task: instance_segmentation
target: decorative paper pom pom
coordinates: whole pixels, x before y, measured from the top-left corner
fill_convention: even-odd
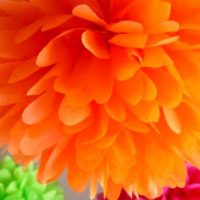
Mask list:
[[[64,200],[64,196],[62,190],[57,183],[53,183],[45,185],[42,185],[36,181],[36,171],[33,165],[29,165],[27,169],[25,170],[20,166],[14,163],[14,161],[8,156],[6,156],[0,163],[0,199],[3,200]]]
[[[10,153],[19,161],[25,164],[31,160],[36,159],[40,160],[38,179],[44,183],[55,179],[63,170],[67,169],[69,185],[76,191],[83,191],[89,183],[91,190],[91,198],[95,196],[98,183],[102,185],[105,195],[111,200],[116,200],[123,187],[128,193],[133,192],[150,198],[154,198],[160,195],[163,187],[183,187],[186,176],[185,160],[195,166],[200,167],[199,141],[200,137],[200,0],[44,0],[0,0],[0,144],[6,144]]]

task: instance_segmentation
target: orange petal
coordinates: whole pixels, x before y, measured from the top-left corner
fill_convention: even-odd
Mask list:
[[[88,5],[84,4],[79,4],[81,5],[77,5],[72,11],[72,14],[83,19],[93,22],[101,26],[106,26],[106,25],[105,21],[100,18]]]
[[[97,193],[98,181],[96,177],[92,177],[92,179],[90,183],[90,199],[95,199]]]
[[[110,25],[108,29],[113,32],[116,33],[134,33],[141,32],[143,31],[143,27],[142,24],[139,23],[135,21],[127,20],[123,20],[125,21],[120,21],[116,23]]]
[[[24,122],[27,124],[35,124],[40,122],[52,111],[53,107],[53,102],[55,95],[55,93],[48,91],[40,96],[35,100],[28,105],[25,109],[22,115],[23,122]]]
[[[100,149],[106,149],[112,146],[115,141],[118,137],[119,133],[120,132],[116,130],[118,129],[110,127],[108,131],[109,133],[110,134],[106,134],[105,137],[104,136],[101,140],[97,141],[94,143],[95,147],[99,148]]]
[[[43,74],[42,78],[36,81],[35,80],[35,84],[31,86],[27,93],[27,95],[38,95],[45,91],[47,91],[50,87],[51,85],[51,88],[54,80],[54,77],[59,75],[62,71],[62,66],[58,65],[56,65],[52,68],[53,69],[49,71],[49,68],[44,68],[39,71],[41,75],[42,74]]]
[[[0,6],[1,10],[6,12],[7,14],[18,18],[25,19],[28,21],[30,21],[34,20],[39,17],[40,17],[42,13],[39,9],[28,2],[8,1],[0,1]]]
[[[39,183],[46,184],[48,181],[48,175],[46,178],[45,174],[46,162],[47,164],[48,160],[52,153],[53,149],[52,147],[51,147],[47,149],[42,152],[42,154],[39,167],[37,175],[37,179],[41,182]]]
[[[73,107],[68,105],[66,99],[64,98],[59,108],[59,117],[62,122],[68,126],[72,126],[77,124],[81,122],[90,116],[90,108],[89,106],[81,107]]]
[[[174,133],[180,134],[182,131],[182,125],[175,110],[166,108],[163,108],[163,110],[164,116],[169,127]]]
[[[148,122],[158,122],[160,114],[159,106],[158,105],[156,101],[151,101],[153,102],[149,101],[150,102],[146,101],[143,101],[141,102],[135,106],[133,106],[131,107],[131,111],[142,121],[147,123]]]
[[[126,80],[127,80],[133,76],[139,68],[140,67],[138,62],[133,58],[130,58],[127,52],[123,49],[119,47],[112,46],[111,51],[111,62],[114,73],[117,79],[121,81]]]
[[[41,67],[43,67],[51,65],[57,63],[55,62],[63,61],[63,59],[66,63],[70,61],[67,60],[70,60],[77,56],[77,50],[80,50],[78,49],[73,47],[75,46],[79,47],[80,45],[80,36],[82,31],[78,29],[77,30],[73,29],[69,29],[68,31],[62,32],[56,37],[51,40],[50,41],[47,45],[42,48],[39,53],[36,60],[36,64]]]
[[[24,42],[22,41],[26,40],[37,32],[42,26],[42,22],[43,21],[40,20],[36,21],[23,28],[19,30],[15,38],[15,42],[17,43]]]
[[[104,155],[103,150],[98,149],[92,145],[82,145],[80,144],[76,146],[76,155],[77,155],[76,159],[77,163],[81,170],[82,170],[86,172],[90,172],[94,170],[103,161],[104,157]],[[85,156],[86,155],[88,156]]]
[[[44,31],[45,31],[55,28],[59,26],[68,20],[71,16],[66,14],[56,14],[58,15],[49,16],[45,17],[44,20],[43,25],[41,30]]]
[[[26,132],[27,136],[31,138],[35,138],[37,141],[37,137],[41,137],[43,133],[53,132],[51,131],[57,129],[57,133],[54,134],[57,134],[59,138],[60,136],[61,124],[58,118],[55,118],[55,117],[57,113],[52,111],[50,115],[49,115],[45,118],[39,123],[32,125],[28,125],[27,128],[28,128]]]
[[[16,122],[13,126],[10,131],[10,135],[15,137],[16,135],[16,138],[19,134],[20,135],[22,136],[26,131],[28,127],[21,119],[20,120]]]
[[[118,96],[114,95],[113,95],[109,101],[104,105],[106,111],[111,118],[117,121],[123,121],[126,117],[126,108],[124,103]]]
[[[104,138],[108,131],[109,121],[109,117],[103,108],[99,108],[95,107],[93,109],[94,116],[92,116],[94,120],[93,119],[93,124],[91,124],[91,126],[86,129],[83,133],[78,135],[78,140],[82,142],[80,143],[87,144],[91,144],[96,142]],[[92,133],[96,132],[95,133],[95,134]]]
[[[137,9],[140,11],[136,12],[136,15],[143,24],[144,24],[145,28],[150,29],[156,24],[160,23],[161,22],[166,21],[169,19],[171,12],[171,3],[166,1],[154,0],[148,0],[144,1],[140,1],[139,4],[137,1],[136,4],[135,9]]]
[[[82,192],[86,189],[89,179],[89,177],[87,173],[83,171],[78,167],[76,163],[72,164],[68,167],[68,180],[70,187],[76,191]]]
[[[69,106],[80,107],[86,106],[87,105],[91,103],[93,99],[92,100],[92,96],[88,94],[86,96],[86,91],[87,91],[84,87],[79,89],[78,89],[74,92],[67,94],[66,95],[66,101],[67,101]]]
[[[110,200],[115,200],[119,198],[122,188],[122,186],[117,184],[114,184],[111,178],[108,180],[107,186],[107,190],[105,191],[104,192],[106,197]]]
[[[111,149],[110,156],[111,162],[113,162],[113,164],[119,165],[123,166],[122,165],[132,166],[135,162],[135,156],[137,152],[136,151],[135,144],[133,140],[132,136],[127,130],[127,132],[122,130],[118,137],[114,144],[113,144]]]
[[[7,113],[5,114],[1,117],[0,118],[0,133],[1,131],[0,138],[0,145],[5,145],[3,144],[8,143],[8,141],[9,137],[10,137],[8,133],[9,133],[12,127],[17,121],[20,117],[19,114],[19,110],[20,112],[21,108],[19,105],[15,106],[17,105],[10,107],[4,110],[1,110]]]
[[[147,101],[150,101],[155,99],[157,95],[157,91],[156,86],[152,80],[144,73],[143,74],[143,80],[144,86],[143,99]]]
[[[1,46],[0,51],[0,57],[7,59],[22,60],[25,58],[27,58],[31,57],[37,53],[38,51],[42,46],[43,40],[44,38],[40,36],[39,38],[37,34],[36,40],[38,40],[37,44],[33,39],[30,39],[21,43],[15,43],[15,39],[17,32],[17,31],[4,30],[0,30],[0,42]],[[27,48],[27,46],[31,46],[31,48]]]
[[[79,94],[83,96],[86,93],[82,93],[88,90],[85,88],[86,82],[86,70],[85,66],[87,66],[89,65],[89,61],[88,57],[83,55],[84,56],[80,56],[74,63],[68,65],[64,63],[62,64],[63,69],[56,77],[55,83],[54,84],[54,88],[57,92],[65,94],[67,94],[70,99],[70,95],[75,98]],[[83,102],[85,102],[89,100],[89,98],[85,97],[84,98]],[[78,100],[75,101],[78,102]]]
[[[129,110],[127,113],[127,117],[125,121],[122,124],[128,129],[132,131],[137,132],[145,133],[149,132],[149,128],[148,127],[145,123],[138,119],[138,117],[134,116],[133,113],[132,114]]]
[[[194,101],[199,102],[200,98],[200,81],[199,83],[200,76],[199,61],[200,53],[196,51],[187,50],[183,51],[179,51],[171,53],[170,54],[171,57],[173,58],[174,64],[176,67],[183,80],[185,88],[186,88],[188,94],[193,100]]]
[[[47,66],[53,64],[57,63],[56,62],[60,57],[60,51],[59,53],[58,49],[63,49],[63,40],[59,39],[55,39],[51,41],[50,40],[49,44],[42,49],[39,53],[37,57],[37,58],[36,62],[37,66]]]
[[[9,79],[10,74],[11,74],[13,69],[15,66],[16,64],[17,66],[18,62],[12,62],[10,63],[0,64],[0,83],[1,85],[7,83]]]
[[[149,40],[147,46],[150,47],[154,47],[159,46],[166,45],[176,42],[178,40],[179,40],[180,37],[178,36],[170,36],[172,37],[168,37],[161,39],[160,39],[156,41],[153,40],[155,39],[150,40],[152,39]]]
[[[22,83],[17,83],[19,84],[10,84],[2,86],[0,86],[0,103],[1,107],[3,104],[4,106],[7,105],[13,104],[18,102],[19,103],[24,97],[26,88],[24,88]]]
[[[65,156],[63,156],[67,151],[68,144],[67,146],[68,140],[65,138],[62,140],[48,153],[49,149],[44,151],[42,155],[43,158],[42,159],[40,165],[39,172],[38,177],[39,175],[40,181],[42,179],[46,181],[50,181],[54,179],[55,179],[55,177],[59,176],[62,171],[63,171],[67,164],[67,162]],[[44,159],[45,158],[47,159]]]
[[[162,47],[155,47],[151,48],[148,48],[144,50],[144,53],[143,66],[157,68],[157,67],[161,67],[171,65],[173,65],[173,62]]]
[[[30,75],[39,70],[40,69],[36,66],[35,62],[35,58],[30,58],[32,59],[29,59],[25,61],[18,63],[16,63],[15,67],[13,69],[11,74],[10,75],[9,79],[9,83],[11,83],[19,81],[26,78]]]
[[[114,36],[108,41],[111,43],[115,45],[129,48],[144,48],[146,45],[147,39],[147,35],[145,34],[118,34]]]
[[[143,80],[143,78],[140,73],[141,72],[137,72],[134,76],[134,77],[126,81],[121,82],[117,82],[116,89],[118,93],[122,98],[125,101],[130,104],[133,105],[137,104],[142,98],[143,94],[144,86],[142,78]]]
[[[67,134],[75,134],[80,132],[84,130],[90,126],[92,122],[91,118],[88,118],[84,120],[80,122],[80,123],[73,126],[68,126],[64,125],[63,128],[63,132]]]
[[[176,106],[181,102],[183,93],[183,89],[181,83],[180,85],[179,81],[174,78],[167,70],[161,68],[159,69],[152,70],[148,69],[147,72],[148,76],[152,79],[155,84],[157,88],[157,99],[159,103],[161,106],[172,107]]]
[[[14,30],[19,29],[23,26],[23,22],[19,21],[21,20],[15,20],[17,19],[11,16],[1,16],[0,19],[0,29],[3,30],[7,29],[8,30]]]
[[[50,147],[55,144],[60,137],[61,137],[61,133],[58,132],[60,131],[53,129],[51,129],[45,132],[41,132],[41,134],[34,138],[32,137],[27,133],[21,140],[20,144],[20,148],[24,155],[30,156],[37,155],[41,154],[42,151]]]
[[[102,103],[106,103],[110,98],[112,93],[113,85],[113,76],[112,72],[110,68],[108,68],[109,64],[109,61],[95,58],[91,58],[90,62],[88,66],[86,74],[87,74],[87,86],[89,94],[91,95],[96,102],[102,104]]]
[[[136,152],[135,145],[131,136],[131,134],[124,132],[122,132],[118,137],[114,144],[112,145],[111,150],[109,153],[109,164],[110,172],[112,179],[115,183],[123,183],[128,174],[130,168],[134,165],[135,161],[135,154]],[[123,167],[123,171],[122,173],[120,169]]]
[[[89,30],[86,30],[82,35],[82,42],[85,48],[97,57],[100,58],[104,59],[108,59],[109,58],[109,54],[108,49],[106,42],[103,38],[101,34],[97,32]]]
[[[150,34],[157,34],[171,32],[176,32],[178,31],[180,27],[178,22],[174,21],[165,21],[163,22],[162,22],[155,27],[151,30],[150,29]]]

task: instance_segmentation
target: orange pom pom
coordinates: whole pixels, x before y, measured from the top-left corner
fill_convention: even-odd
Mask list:
[[[42,183],[54,179],[66,168],[68,172],[68,179],[71,187],[78,191],[83,191],[89,182],[91,186],[91,198],[95,195],[96,188],[98,183],[102,185],[105,195],[112,200],[116,200],[122,188],[128,192],[143,195],[153,199],[161,193],[164,186],[175,187],[184,185],[186,176],[185,160],[200,168],[200,155],[199,150],[200,128],[200,21],[198,16],[200,11],[200,0],[194,0],[133,0],[2,0],[0,4],[0,145],[7,144],[9,152],[24,164],[35,158],[41,160],[38,177]]]

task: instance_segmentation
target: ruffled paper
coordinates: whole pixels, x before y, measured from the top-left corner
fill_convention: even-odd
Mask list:
[[[188,171],[188,175],[186,181],[186,185],[182,188],[164,188],[161,196],[153,200],[169,200],[167,199],[174,200],[179,200],[177,199],[184,200],[198,200],[200,196],[200,172],[197,168],[187,165]],[[147,198],[140,196],[135,196],[130,195],[123,190],[121,193],[119,198],[117,199],[120,200],[148,200]],[[97,197],[97,200],[105,200],[104,196],[103,194],[99,194]]]
[[[200,22],[199,18],[200,6],[199,0],[80,0],[0,0],[0,7],[0,144],[8,144],[8,150],[17,159],[25,164],[34,159],[40,160],[39,181],[45,182],[55,179],[63,170],[67,169],[69,185],[76,191],[83,191],[89,183],[91,187],[91,198],[95,196],[97,184],[101,184],[107,197],[111,200],[116,200],[122,188],[129,192],[143,195],[149,198],[154,198],[160,195],[164,186],[175,187],[183,187],[186,176],[185,160],[200,168],[199,140],[200,124],[200,63]]]

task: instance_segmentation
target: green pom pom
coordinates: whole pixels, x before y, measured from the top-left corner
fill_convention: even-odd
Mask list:
[[[34,164],[30,164],[28,168],[25,170],[20,166],[15,164],[13,160],[8,156],[6,156],[0,163],[0,200],[64,200],[64,196],[63,191],[60,186],[56,183],[47,184],[45,185],[41,185],[36,179],[36,171],[33,165]]]

